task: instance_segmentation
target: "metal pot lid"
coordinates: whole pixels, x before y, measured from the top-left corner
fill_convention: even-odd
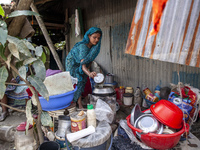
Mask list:
[[[97,73],[97,74],[94,78],[94,82],[97,83],[102,83],[104,80],[104,75],[101,73]]]
[[[115,91],[113,87],[109,86],[105,86],[99,87],[101,86],[95,86],[95,89],[93,91],[94,96],[96,93],[96,95],[107,94],[111,94],[115,93]]]

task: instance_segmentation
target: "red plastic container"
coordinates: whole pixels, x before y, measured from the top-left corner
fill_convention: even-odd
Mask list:
[[[173,134],[157,134],[153,133],[141,134],[141,138],[140,139],[143,143],[152,148],[157,149],[169,149],[174,147],[175,146],[176,146],[180,139],[182,134],[185,132],[189,132],[189,124],[186,124],[186,128],[185,126],[181,127],[183,128],[177,132]],[[143,131],[141,130],[136,128],[131,125],[130,120],[130,116],[132,115],[130,115],[126,118],[128,126],[132,129],[133,134],[136,136],[136,131],[140,133]]]
[[[152,105],[151,106],[150,108],[151,112],[154,116],[158,120],[162,123],[170,127],[175,129],[179,129],[182,128],[183,114],[182,110],[177,106],[173,103],[169,101],[165,100],[160,100],[160,101]]]
[[[116,98],[119,104],[122,105],[123,97],[124,92],[125,94],[125,88],[123,87],[119,87],[121,88],[115,88],[116,94]]]

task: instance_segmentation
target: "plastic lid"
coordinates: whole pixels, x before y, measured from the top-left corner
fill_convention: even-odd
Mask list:
[[[123,89],[124,87],[125,86],[120,86],[120,89]]]
[[[133,94],[129,93],[125,93],[124,92],[123,97],[133,97]]]
[[[92,104],[89,104],[87,105],[87,109],[90,109],[88,110],[93,109],[93,105]]]
[[[26,129],[26,122],[23,122],[19,124],[16,129],[18,130],[16,131],[25,131]],[[30,129],[34,126],[31,125],[29,125],[29,129]]]
[[[134,89],[131,87],[126,87],[126,89]]]

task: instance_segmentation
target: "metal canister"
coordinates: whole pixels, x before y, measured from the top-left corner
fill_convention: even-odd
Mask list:
[[[150,93],[152,93],[149,88],[144,88],[146,89],[143,89],[144,94],[147,95]]]
[[[76,132],[78,131],[86,128],[86,113],[83,111],[78,111],[80,112],[75,112],[70,115],[71,121],[71,132],[74,133],[72,132]]]
[[[158,97],[157,97],[151,93],[147,94],[145,98],[150,101],[155,102],[157,102],[159,100]]]

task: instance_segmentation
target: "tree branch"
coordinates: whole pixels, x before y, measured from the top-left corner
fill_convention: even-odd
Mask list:
[[[8,105],[1,102],[0,103],[0,104],[14,110],[25,113],[27,112],[25,110],[21,110]]]
[[[26,84],[22,84],[12,83],[5,82],[5,84],[10,85],[23,86],[28,86]]]

